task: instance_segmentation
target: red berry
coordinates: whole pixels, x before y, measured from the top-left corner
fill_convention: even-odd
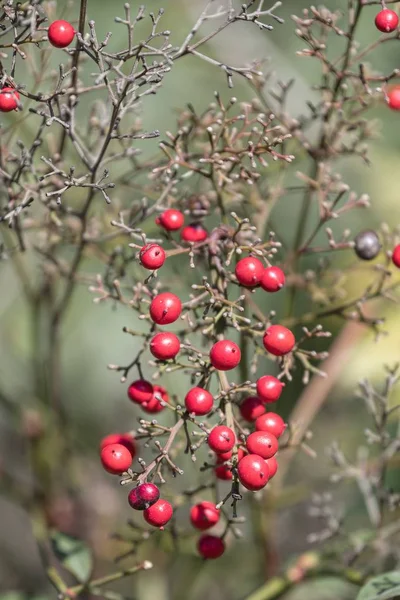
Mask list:
[[[392,261],[394,265],[398,268],[400,268],[400,244],[396,245],[392,253]]]
[[[130,451],[123,445],[119,444],[111,444],[104,447],[101,451],[101,461],[105,470],[113,474],[121,474],[126,471],[131,466],[132,458]]]
[[[182,305],[179,297],[169,292],[165,292],[157,295],[152,301],[150,305],[150,315],[152,320],[159,325],[165,325],[170,324],[176,321],[180,315],[182,310]]]
[[[185,399],[185,405],[188,412],[200,416],[205,415],[209,413],[213,407],[213,397],[211,393],[204,389],[199,387],[194,387],[187,392]]]
[[[206,530],[214,526],[219,521],[220,515],[220,511],[216,507],[214,503],[207,501],[203,501],[191,507],[190,514],[190,519],[193,526],[197,529],[202,530]]]
[[[220,464],[227,461],[231,459],[233,455],[233,451],[231,450],[226,452],[220,453],[217,454],[217,463]],[[237,460],[240,460],[244,455],[244,451],[240,448],[239,447],[237,456]]]
[[[128,501],[131,507],[136,510],[144,510],[148,508],[154,504],[158,501],[160,496],[160,492],[158,488],[155,484],[151,483],[144,483],[139,485],[135,488],[131,490],[128,496]]]
[[[254,421],[265,412],[265,408],[263,402],[259,397],[255,396],[251,396],[244,399],[239,408],[241,415],[246,421],[250,422]]]
[[[285,282],[285,276],[282,270],[278,267],[271,266],[266,268],[263,273],[260,284],[263,289],[268,292],[272,293],[277,292],[284,286]]]
[[[254,257],[249,257],[239,260],[235,269],[235,273],[238,280],[241,285],[247,287],[255,287],[259,285],[264,273],[265,268],[262,262],[258,259]]]
[[[211,449],[218,454],[230,451],[234,447],[236,440],[234,431],[230,428],[224,425],[220,425],[213,428],[208,437],[208,444]]]
[[[273,376],[266,375],[261,377],[257,380],[256,387],[258,396],[266,403],[272,403],[277,401],[281,395],[284,384],[280,380]]]
[[[224,541],[220,538],[216,536],[206,534],[201,536],[199,540],[197,545],[198,551],[201,556],[206,559],[214,559],[218,558],[223,554],[225,550],[225,546]]]
[[[222,453],[217,456],[217,464],[214,469],[215,474],[218,479],[227,481],[232,480],[233,476],[231,467],[228,465],[223,463],[231,458],[233,453],[231,452]],[[238,463],[244,456],[244,451],[240,448],[238,450],[237,459]]]
[[[284,326],[278,325],[271,325],[266,331],[263,338],[263,343],[266,350],[270,353],[276,356],[282,356],[291,352],[295,344],[295,338],[292,332]]]
[[[376,16],[375,20],[375,24],[378,30],[385,33],[393,32],[397,28],[399,23],[399,19],[398,15],[394,11],[387,9],[382,9]]]
[[[181,232],[181,240],[188,242],[201,242],[207,239],[208,233],[206,229],[199,223],[193,223],[183,228]]]
[[[400,86],[395,86],[390,89],[387,94],[387,101],[390,108],[394,110],[400,110]]]
[[[142,379],[135,381],[129,386],[128,391],[128,397],[134,402],[139,404],[150,401],[153,395],[154,389],[152,384],[145,380]]]
[[[153,385],[153,394],[150,400],[145,402],[141,404],[143,410],[148,413],[157,413],[165,409],[165,405],[161,403],[161,400],[166,403],[169,402],[169,397],[167,392],[164,387],[157,385]]]
[[[145,268],[149,270],[155,270],[160,268],[165,262],[166,256],[164,249],[157,244],[151,243],[142,247],[139,253],[139,258],[141,265]]]
[[[128,433],[113,433],[115,434],[110,434],[102,439],[100,445],[100,450],[104,449],[107,445],[119,444],[123,446],[128,449],[130,453],[133,461],[136,454],[136,447],[134,438],[132,434]]]
[[[241,359],[241,351],[237,344],[229,340],[221,340],[214,344],[210,351],[210,356],[211,364],[217,369],[223,371],[231,370],[237,366]]]
[[[286,428],[286,425],[284,421],[281,416],[273,412],[269,412],[262,415],[257,419],[255,424],[256,430],[268,432],[272,434],[277,438],[278,438],[282,435]]]
[[[55,20],[49,27],[48,32],[48,36],[50,43],[54,46],[58,48],[64,48],[68,46],[72,41],[75,35],[75,31],[72,25],[68,22],[64,20]]]
[[[168,231],[175,231],[179,229],[183,226],[184,222],[184,216],[182,212],[178,210],[174,209],[166,209],[160,216],[156,218],[156,224],[158,224]]]
[[[9,87],[5,87],[0,90],[0,112],[9,112],[13,110],[17,109],[20,96],[18,92],[13,88]]]
[[[254,454],[250,454],[243,457],[241,461],[238,464],[238,477],[243,486],[250,491],[256,491],[262,489],[267,484],[269,477],[269,471],[268,466],[265,460],[259,456]]]
[[[143,511],[144,518],[146,522],[153,526],[161,528],[170,520],[173,514],[173,509],[171,504],[167,500],[163,499],[160,499],[148,508]]]
[[[180,342],[177,336],[170,332],[163,332],[155,335],[152,339],[150,343],[150,351],[157,359],[162,360],[166,360],[174,358],[178,353],[180,349]]]
[[[275,456],[265,460],[269,470],[269,479],[272,479],[276,473],[278,469],[278,463],[276,458]]]
[[[275,455],[279,448],[278,440],[273,434],[267,431],[255,431],[248,436],[246,442],[246,446],[249,452],[249,453],[260,456],[264,459],[270,458]]]

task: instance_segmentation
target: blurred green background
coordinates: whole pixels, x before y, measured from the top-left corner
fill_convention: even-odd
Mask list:
[[[104,434],[136,427],[139,412],[126,398],[126,384],[120,384],[117,374],[107,369],[107,363],[127,364],[136,353],[138,341],[122,333],[123,326],[142,327],[134,313],[120,306],[93,303],[93,297],[83,285],[76,292],[63,329],[62,366],[62,396],[69,418],[82,494],[86,506],[84,535],[93,544],[97,557],[96,572],[105,573],[110,570],[112,557],[127,548],[108,537],[111,531],[126,531],[125,522],[132,515],[126,501],[126,493],[114,479],[103,472],[98,460],[98,444]],[[353,489],[335,490],[328,482],[331,467],[324,451],[327,442],[337,439],[350,454],[361,442],[363,426],[368,420],[353,393],[357,381],[366,376],[376,380],[381,379],[383,363],[397,361],[400,338],[399,317],[393,304],[386,307],[387,328],[392,333],[376,345],[367,331],[355,343],[349,360],[345,361],[324,405],[312,427],[314,435],[311,445],[319,453],[317,461],[299,454],[294,463],[289,480],[294,496],[269,522],[270,544],[280,565],[287,565],[291,555],[308,549],[307,534],[319,528],[307,515],[310,494],[327,489],[332,491],[339,503],[348,502],[353,526],[364,526],[360,499]],[[183,543],[179,551],[173,547],[167,534],[157,534],[142,548],[140,556],[154,562],[154,569],[114,586],[128,596],[142,600],[199,599],[237,600],[262,584],[269,569],[251,525],[251,510],[242,508],[250,519],[243,527],[243,539],[235,542],[223,558],[214,563],[204,563],[195,556],[195,538]],[[230,28],[207,46],[208,53],[219,60],[241,65],[255,58],[269,57],[269,67],[274,74],[271,81],[296,79],[288,101],[288,110],[295,116],[304,112],[307,101],[315,97],[312,87],[319,79],[319,66],[313,60],[295,56],[304,45],[295,35],[291,14],[299,14],[308,4],[302,0],[285,0],[278,12],[286,22],[268,33],[246,24]],[[355,158],[335,166],[353,190],[371,195],[371,210],[358,212],[336,226],[339,231],[349,226],[354,233],[383,221],[397,227],[400,213],[398,175],[400,118],[382,104],[370,111],[370,118],[379,120],[377,139],[370,145],[372,166],[367,167]],[[31,315],[24,300],[10,261],[0,263],[0,391],[15,403],[32,409],[36,406],[32,391],[32,370]],[[217,89],[225,100],[233,95],[242,100],[252,98],[252,92],[241,79],[235,77],[235,88],[228,91],[223,73],[202,61],[186,58],[175,65],[158,94],[147,99],[142,107],[144,130],[175,131],[177,111],[189,101],[200,111],[210,103]],[[16,505],[11,494],[5,492],[0,499],[0,593],[19,589],[29,597],[47,594],[51,597],[26,513]],[[20,486],[30,486],[25,444],[21,439],[21,421],[13,417],[13,412],[0,403],[0,458],[4,473],[11,471]],[[172,43],[180,43],[191,27],[204,4],[199,0],[147,1],[148,10],[166,9],[163,28],[172,30]],[[123,16],[123,1],[88,0],[88,16],[95,20],[99,38],[109,30],[116,32],[110,46],[118,48],[120,31],[114,22],[114,16]],[[292,194],[283,198],[272,214],[271,227],[286,244],[291,245],[302,196]],[[188,297],[190,284],[196,282],[198,274],[174,261],[170,276],[171,285],[183,299]],[[375,51],[371,59],[372,67],[387,73],[399,65],[394,45],[386,44]],[[352,587],[338,591],[333,581],[325,583],[322,589],[302,591],[310,598],[354,598]],[[365,18],[360,25],[358,38],[362,45],[371,42],[377,35],[373,23],[376,6],[365,10]],[[302,391],[301,382],[296,380],[285,392],[278,411],[287,416]],[[54,510],[60,522],[68,525],[72,510],[65,497],[54,498]],[[170,392],[183,397],[189,381],[175,375],[162,380]],[[60,3],[55,14],[78,19],[79,2]],[[345,284],[352,297],[366,285],[361,273]],[[115,189],[114,195],[126,203],[135,191]],[[336,267],[354,260],[346,251],[335,259]],[[140,142],[145,154],[154,152],[157,141]],[[94,260],[84,265],[84,270],[95,273],[103,267]],[[307,299],[299,297],[296,314],[309,310]],[[198,473],[188,465],[185,481],[195,482]],[[348,3],[338,0],[327,0],[329,8],[345,8]],[[38,265],[29,256],[24,259],[33,277]],[[336,334],[344,324],[336,319],[326,324]],[[275,300],[263,309],[278,309],[282,301]],[[178,517],[183,527],[188,514],[185,508]],[[24,123],[22,136],[29,136],[29,126]],[[332,40],[332,53],[341,41]],[[101,208],[113,215],[113,208]],[[315,265],[310,259],[306,266],[311,268]],[[133,11],[138,4],[131,1]]]

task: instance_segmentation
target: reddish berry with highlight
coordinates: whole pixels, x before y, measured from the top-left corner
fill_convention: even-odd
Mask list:
[[[269,470],[269,479],[272,479],[277,472],[278,468],[278,464],[277,460],[275,456],[272,457],[268,459],[264,459],[267,465]]]
[[[171,518],[173,514],[173,509],[171,504],[167,500],[163,499],[160,499],[148,508],[143,511],[144,518],[146,522],[155,527],[163,528],[168,522]]]
[[[165,262],[166,256],[164,249],[158,244],[151,243],[142,247],[139,253],[139,258],[141,265],[145,268],[149,270],[155,270],[160,268]]]
[[[265,268],[262,262],[258,259],[254,257],[248,257],[240,260],[238,262],[235,269],[235,274],[237,278],[239,283],[243,286],[248,287],[255,287],[259,285],[264,274]]]
[[[283,272],[279,267],[272,266],[265,268],[260,283],[261,287],[266,291],[272,293],[278,292],[285,284],[285,276]]]
[[[72,25],[68,22],[64,20],[56,20],[49,26],[48,33],[49,42],[55,47],[60,48],[64,48],[70,45],[73,40],[75,35],[75,31]]]
[[[400,244],[396,245],[392,253],[392,261],[394,265],[398,268],[400,268]]]
[[[161,401],[168,403],[169,401],[169,395],[164,387],[157,385],[153,385],[153,394],[150,400],[142,403],[141,406],[144,411],[151,414],[154,414],[164,410],[165,406]]]
[[[277,438],[278,438],[282,435],[286,428],[286,425],[284,421],[281,416],[273,412],[268,412],[258,417],[255,423],[256,430],[268,432],[272,434]]]
[[[174,334],[170,332],[164,332],[156,334],[151,340],[150,345],[150,351],[157,359],[161,360],[165,360],[172,359],[179,353],[180,347],[180,342],[178,337]]]
[[[229,340],[221,340],[214,344],[210,351],[210,359],[211,363],[217,370],[224,371],[230,370],[236,367],[240,363],[241,357],[241,352],[239,346],[235,343]]]
[[[255,431],[248,436],[246,442],[246,446],[249,453],[258,455],[264,459],[270,458],[275,455],[279,448],[278,440],[273,434],[267,431]]]
[[[233,476],[231,467],[227,464],[222,464],[226,461],[231,459],[233,454],[231,451],[226,453],[222,453],[217,456],[217,464],[214,469],[214,472],[218,480],[228,481],[232,480]],[[240,448],[238,449],[237,460],[238,462],[242,459],[245,454],[243,450]]]
[[[287,354],[292,351],[295,344],[295,338],[292,332],[284,326],[278,325],[271,325],[266,331],[263,338],[263,345],[268,352],[276,356],[282,356]]]
[[[253,422],[266,411],[263,401],[263,400],[256,396],[251,396],[244,399],[239,408],[241,416],[248,422]]]
[[[190,519],[192,524],[195,528],[203,531],[208,529],[214,526],[219,521],[220,515],[220,511],[216,507],[214,503],[207,501],[203,501],[191,507],[190,514]]]
[[[219,558],[223,554],[225,550],[225,546],[224,541],[220,538],[216,536],[206,534],[201,536],[198,542],[197,546],[199,554],[205,559],[214,559]]]
[[[188,412],[200,416],[205,415],[209,413],[213,407],[213,397],[211,393],[204,389],[199,387],[194,387],[186,393],[185,401],[185,405]]]
[[[134,438],[132,434],[128,433],[113,433],[115,434],[110,434],[105,437],[101,440],[100,446],[100,450],[104,449],[107,445],[119,444],[126,447],[130,453],[132,461],[136,454],[136,447]]]
[[[211,449],[218,454],[223,453],[230,451],[234,447],[236,440],[234,431],[229,427],[222,425],[213,428],[208,437],[208,444]]]
[[[248,454],[242,458],[242,459],[238,464],[238,477],[242,485],[247,489],[251,491],[257,491],[263,488],[268,483],[269,477],[269,471],[268,466],[265,460],[256,454]]]
[[[387,98],[388,106],[393,110],[399,111],[400,109],[400,86],[395,86],[388,90],[387,94]]]
[[[263,402],[267,403],[271,403],[275,402],[280,398],[284,385],[280,380],[273,376],[266,375],[259,378],[256,383],[257,394]]]
[[[199,223],[192,223],[182,229],[181,233],[181,237],[182,241],[198,243],[206,240],[208,236],[207,230]]]
[[[142,379],[134,381],[129,387],[128,390],[128,397],[134,402],[140,404],[144,402],[149,402],[153,395],[154,389],[152,384],[145,380]]]
[[[111,474],[121,474],[125,472],[130,468],[132,461],[132,456],[129,450],[123,444],[111,444],[105,446],[101,451],[100,457],[104,469]]]
[[[169,292],[165,292],[157,295],[152,301],[150,305],[150,316],[153,321],[154,322],[159,325],[167,325],[176,321],[182,313],[182,305],[178,296]]]
[[[19,93],[13,88],[9,87],[5,87],[0,90],[0,112],[9,112],[18,109],[18,104],[20,97]]]
[[[135,488],[131,490],[128,496],[128,501],[131,507],[136,510],[143,510],[147,509],[158,501],[160,496],[160,490],[155,484],[151,483],[144,483],[139,485]]]
[[[375,24],[378,30],[385,33],[389,33],[394,31],[397,29],[399,22],[399,18],[396,12],[392,10],[387,9],[383,9],[376,15],[375,20]]]
[[[167,209],[161,214],[156,218],[155,222],[162,227],[167,231],[174,231],[179,230],[183,226],[184,222],[184,216],[182,212],[178,210],[174,209]]]

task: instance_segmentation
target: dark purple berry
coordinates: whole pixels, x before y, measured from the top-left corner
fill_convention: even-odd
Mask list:
[[[155,484],[151,483],[143,483],[138,486],[130,491],[128,498],[129,503],[132,508],[136,510],[143,510],[147,509],[151,506],[157,502],[160,496],[160,492],[158,488]]]
[[[355,244],[355,252],[358,257],[363,260],[371,260],[375,258],[379,253],[381,249],[381,244],[378,236],[375,231],[371,230],[367,230],[358,234],[354,240]]]

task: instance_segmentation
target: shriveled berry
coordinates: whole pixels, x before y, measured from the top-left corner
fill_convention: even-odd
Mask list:
[[[272,457],[268,459],[264,459],[267,465],[269,470],[269,479],[272,479],[277,472],[278,468],[278,464],[277,460],[275,456]]]
[[[392,261],[394,265],[398,268],[400,268],[400,244],[397,244],[393,250],[392,255]]]
[[[220,340],[213,345],[210,351],[210,359],[211,363],[217,370],[224,371],[230,370],[236,367],[240,363],[241,357],[241,352],[239,346],[235,343],[229,340]]]
[[[179,230],[183,226],[184,222],[184,216],[182,212],[178,210],[174,209],[167,209],[156,218],[156,223],[162,227],[167,231],[174,231]]]
[[[218,453],[222,453],[230,451],[234,447],[236,440],[234,431],[229,427],[222,425],[213,428],[208,437],[208,445],[214,452]]]
[[[284,286],[285,282],[285,277],[284,273],[280,268],[275,266],[265,268],[263,273],[260,284],[263,289],[268,292],[273,293],[277,292]]]
[[[284,385],[280,380],[273,376],[269,375],[266,375],[261,377],[257,380],[256,385],[257,393],[261,400],[266,403],[271,403],[275,402],[280,398]]]
[[[381,249],[381,244],[378,236],[375,231],[371,230],[367,230],[358,234],[354,240],[355,245],[354,250],[356,254],[360,259],[365,260],[373,260],[379,253]]]
[[[18,92],[14,88],[8,87],[3,87],[0,91],[0,112],[9,112],[17,109],[20,96]]]
[[[192,223],[182,229],[181,233],[181,237],[182,241],[198,243],[206,240],[208,236],[207,230],[199,223]]]
[[[49,26],[48,33],[49,42],[55,47],[60,48],[64,48],[70,45],[73,40],[75,35],[75,31],[72,25],[68,22],[64,20],[56,20]]]
[[[256,430],[268,432],[272,434],[277,438],[278,438],[282,435],[286,428],[286,425],[284,421],[281,416],[273,412],[269,412],[260,416],[255,422]]]
[[[100,451],[104,448],[109,445],[115,444],[119,444],[126,447],[129,451],[133,460],[136,454],[136,446],[134,438],[132,434],[128,433],[113,433],[115,434],[110,434],[105,437],[101,440],[100,447]]]
[[[129,387],[128,390],[128,397],[134,402],[140,404],[144,402],[149,402],[153,395],[154,390],[152,384],[145,380],[142,379],[134,381]]]
[[[276,356],[281,356],[287,354],[292,351],[295,344],[295,339],[293,333],[285,327],[280,325],[271,325],[266,331],[263,338],[263,343],[266,350],[270,353]]]
[[[220,515],[220,511],[216,507],[214,503],[207,501],[203,501],[191,507],[190,514],[190,519],[192,524],[195,528],[203,531],[208,529],[214,526],[219,521]]]
[[[389,107],[393,110],[399,111],[400,109],[400,86],[394,86],[388,90],[387,95],[387,102]]]
[[[165,405],[161,402],[169,403],[169,395],[164,387],[157,385],[153,385],[153,394],[150,400],[142,403],[141,406],[144,411],[148,413],[153,414],[157,413],[165,409]]]
[[[275,455],[279,448],[278,440],[273,434],[267,431],[255,431],[248,436],[246,442],[246,447],[250,454],[254,454],[259,456],[265,459],[270,458]]]
[[[185,405],[188,412],[200,416],[205,415],[209,413],[213,407],[213,397],[211,393],[204,389],[199,387],[194,387],[187,392],[185,399]]]
[[[148,508],[143,511],[144,518],[146,522],[155,527],[163,528],[168,522],[171,518],[173,514],[173,509],[171,504],[167,500],[163,499],[160,499]]]
[[[149,270],[155,270],[160,268],[164,264],[166,257],[165,251],[160,245],[153,243],[149,243],[142,247],[139,253],[139,258],[141,265],[145,268]]]
[[[383,9],[376,15],[375,20],[375,24],[378,30],[385,33],[389,33],[395,31],[398,26],[399,22],[399,18],[396,12],[392,10],[387,9]]]
[[[199,554],[205,559],[215,559],[220,557],[224,553],[225,549],[225,545],[222,539],[216,536],[205,534],[199,538],[197,546]]]
[[[247,421],[250,422],[254,421],[261,415],[265,412],[265,408],[262,399],[256,396],[251,396],[244,399],[239,408],[241,416]]]
[[[160,494],[160,490],[154,483],[145,483],[141,484],[131,490],[128,496],[128,501],[131,507],[136,510],[144,510],[148,508],[154,504],[159,500]]]
[[[180,342],[178,337],[174,334],[170,332],[164,332],[156,334],[151,340],[150,343],[150,351],[157,359],[162,360],[166,360],[174,358],[178,353],[180,349]]]
[[[182,311],[182,305],[178,296],[169,292],[165,292],[157,295],[152,301],[150,305],[150,316],[153,321],[154,322],[159,325],[167,325],[176,321],[179,317]]]
[[[242,458],[242,459],[238,464],[238,477],[242,485],[247,489],[251,491],[256,491],[262,489],[267,483],[269,479],[269,471],[268,466],[265,460],[259,456],[254,454],[248,454]]]
[[[254,257],[247,257],[238,261],[235,270],[235,274],[237,278],[239,283],[243,286],[248,287],[255,287],[259,285],[261,280],[264,273],[265,268],[262,262],[258,259]]]
[[[104,469],[108,472],[114,474],[121,474],[131,467],[132,457],[130,452],[124,445],[118,444],[111,444],[105,446],[101,451],[100,457]]]

